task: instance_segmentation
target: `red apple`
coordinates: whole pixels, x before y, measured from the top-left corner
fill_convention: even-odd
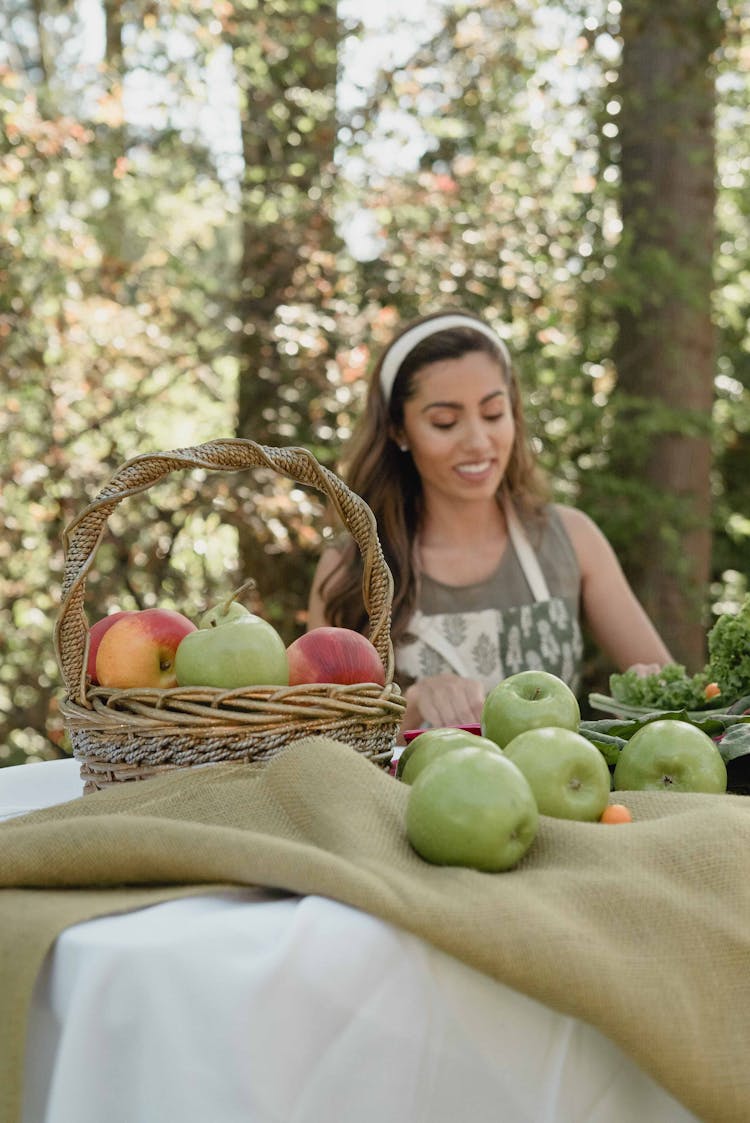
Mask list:
[[[367,638],[358,632],[345,628],[321,626],[304,634],[290,644],[287,649],[290,685],[309,683],[334,683],[344,685],[363,683],[385,684],[385,671],[377,650]]]
[[[92,684],[97,685],[96,670],[96,661],[98,650],[102,637],[117,620],[124,616],[133,614],[129,611],[117,611],[99,620],[91,627],[89,635],[89,649],[87,663],[87,674]]]
[[[119,688],[154,687],[164,689],[178,685],[173,665],[178,645],[186,635],[196,630],[196,625],[181,613],[171,610],[154,608],[124,614],[106,630],[100,641],[96,658],[96,677],[101,686]]]

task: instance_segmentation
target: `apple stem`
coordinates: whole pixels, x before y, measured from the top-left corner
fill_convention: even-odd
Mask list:
[[[230,595],[221,606],[221,614],[226,615],[231,604],[240,597],[240,595],[248,591],[255,590],[257,586],[256,582],[253,578],[249,578]]]

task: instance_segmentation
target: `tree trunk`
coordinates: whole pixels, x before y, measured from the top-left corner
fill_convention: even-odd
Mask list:
[[[334,287],[336,238],[330,208],[336,128],[336,88],[339,27],[336,0],[322,0],[303,6],[293,0],[276,0],[261,7],[237,5],[231,39],[241,96],[241,125],[244,166],[242,209],[242,252],[236,312],[241,328],[237,350],[239,367],[237,435],[270,444],[306,444],[311,438],[310,419],[286,405],[279,391],[304,378],[305,401],[310,401],[310,381],[326,386],[326,363],[330,356],[321,340],[306,354],[297,346],[281,347],[276,335],[280,305],[315,336],[314,313],[319,317]],[[256,579],[261,597],[272,595],[272,603],[265,602],[266,612],[283,630],[295,605],[306,601],[311,561],[275,540],[268,519],[255,516],[239,527],[241,572]]]
[[[631,488],[630,497],[641,512],[642,532],[624,563],[635,588],[677,661],[696,669],[705,662],[705,598],[710,576],[711,544],[710,431],[715,359],[714,329],[711,316],[715,186],[713,55],[719,43],[721,24],[715,0],[632,0],[624,5],[620,115],[623,235],[620,275],[626,286],[618,314],[616,415],[613,462]]]

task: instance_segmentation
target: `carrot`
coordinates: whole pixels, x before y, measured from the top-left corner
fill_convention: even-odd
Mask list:
[[[606,808],[600,817],[600,822],[609,824],[632,822],[632,815],[629,809],[623,804],[613,803]]]

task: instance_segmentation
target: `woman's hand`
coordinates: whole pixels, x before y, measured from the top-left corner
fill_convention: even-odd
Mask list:
[[[640,677],[645,677],[657,673],[662,669],[663,663],[635,663],[626,669],[633,672]]]
[[[406,689],[405,695],[407,706],[403,728],[416,728],[425,725],[440,727],[479,723],[486,692],[479,681],[448,673],[423,678]]]

